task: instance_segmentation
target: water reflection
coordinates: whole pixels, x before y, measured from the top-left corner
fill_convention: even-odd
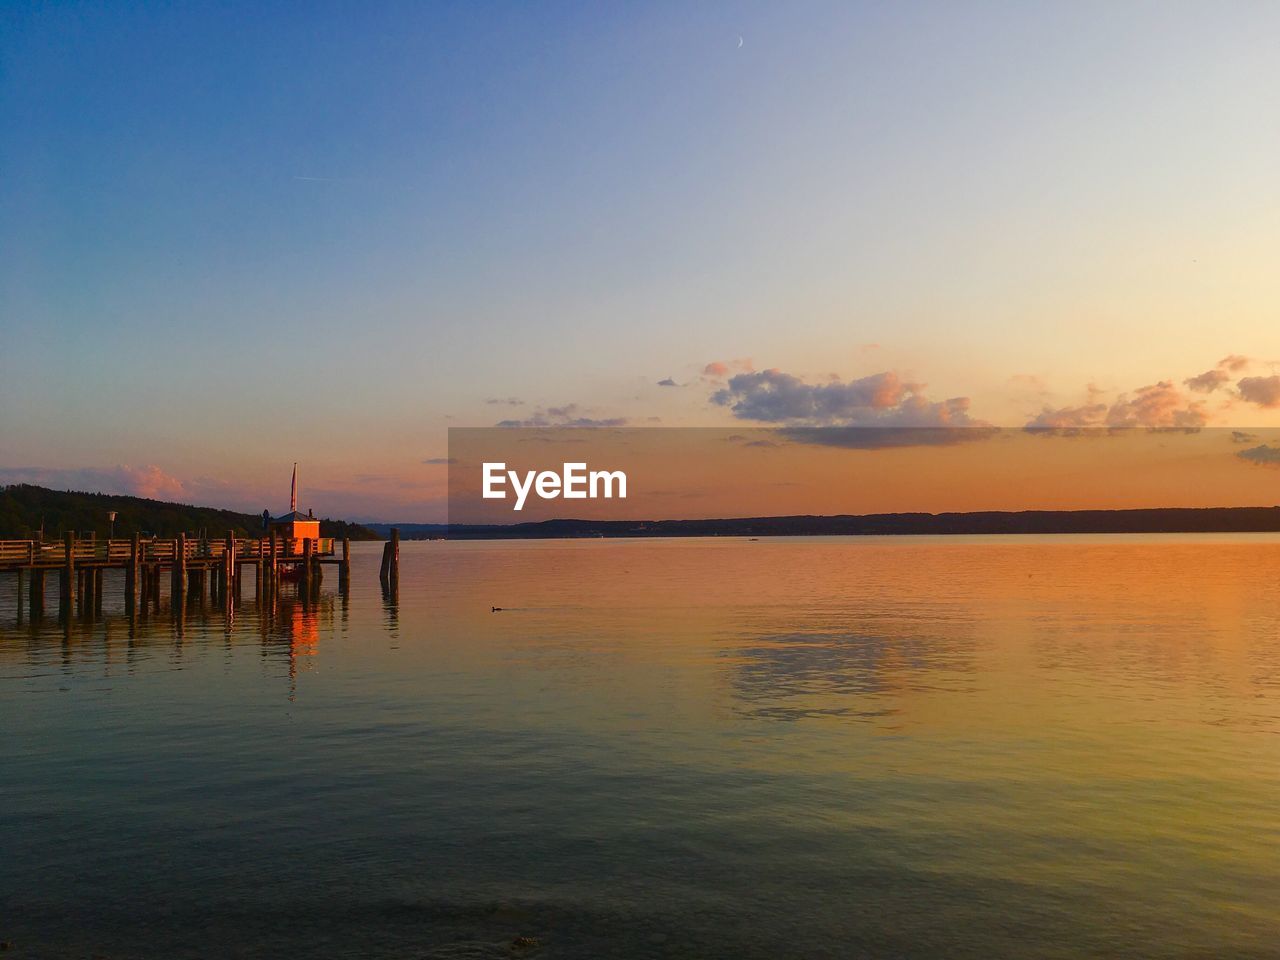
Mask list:
[[[0,935],[41,956],[206,957],[212,944],[232,956],[511,956],[516,936],[537,937],[542,957],[1054,957],[1093,955],[1266,957],[1280,940],[1280,819],[1273,803],[1280,783],[1280,616],[1276,588],[1280,542],[1028,539],[1024,540],[405,544],[399,590],[379,587],[377,546],[356,554],[350,590],[256,598],[154,597],[130,611],[109,579],[100,616],[18,615],[12,585],[0,580],[0,770]]]
[[[753,718],[790,721],[813,717],[840,717],[858,719],[883,719],[898,714],[897,697],[913,693],[965,689],[964,682],[975,667],[972,643],[966,637],[896,633],[827,632],[778,634],[753,638],[749,643],[723,653],[733,664],[731,686],[744,714]]]
[[[30,620],[14,600],[14,628],[0,632],[0,665],[23,664],[34,672],[55,663],[66,672],[100,669],[104,677],[123,665],[130,668],[162,654],[170,668],[180,670],[192,660],[208,655],[215,643],[225,650],[258,646],[264,661],[284,664],[289,700],[296,697],[298,674],[307,670],[319,651],[323,637],[334,635],[335,612],[341,610],[344,623],[349,612],[349,597],[317,589],[308,593],[291,584],[276,591],[244,602],[231,595],[215,596],[198,589],[179,596],[154,596],[145,604],[111,603],[102,599],[67,617],[42,616],[36,607]]]

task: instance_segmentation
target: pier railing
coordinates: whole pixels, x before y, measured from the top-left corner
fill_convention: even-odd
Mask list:
[[[146,538],[137,540],[138,563],[171,562],[177,558],[180,544],[184,544],[184,557],[191,561],[224,559],[227,551],[227,540],[210,538]],[[68,544],[66,540],[46,541],[28,540],[0,540],[0,566],[8,567],[35,566],[59,566],[67,562]],[[123,564],[133,560],[134,539],[75,539],[70,542],[71,558],[78,565],[82,563]],[[257,561],[271,558],[272,539],[268,538],[237,538],[232,541],[235,560]],[[278,538],[274,541],[277,559],[302,558],[305,554],[306,540],[293,538]],[[311,540],[313,557],[333,556],[335,552],[335,538],[319,538]]]

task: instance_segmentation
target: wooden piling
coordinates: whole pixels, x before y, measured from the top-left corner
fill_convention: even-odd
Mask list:
[[[37,590],[36,580],[43,577],[43,571],[37,571],[36,564],[38,553],[37,541],[33,539],[28,547],[28,563],[30,568],[31,578],[27,600],[30,618],[34,621],[40,617],[36,607]],[[22,587],[22,572],[20,568],[18,591],[19,619],[21,619]]]
[[[93,592],[95,584],[91,569],[85,567],[79,569],[78,598],[80,607],[79,612],[82,617],[89,618],[94,608]]]
[[[313,540],[309,538],[304,540],[304,545],[302,569],[302,584],[305,597],[309,596],[313,572]]]
[[[130,611],[134,610],[137,598],[138,576],[140,548],[140,539],[139,534],[135,532],[131,540],[129,561],[125,571],[125,581],[124,585],[125,591],[126,609]]]
[[[224,541],[224,552],[222,560],[222,576],[224,591],[222,597],[224,604],[231,602],[236,595],[236,588],[235,539],[234,530],[229,530]]]
[[[390,540],[391,551],[390,562],[390,581],[393,587],[398,586],[399,566],[399,532],[398,528],[392,528],[390,532],[391,539]]]
[[[339,586],[340,590],[344,591],[349,588],[350,576],[350,538],[343,538],[342,543],[342,549],[341,562],[339,568]]]
[[[187,572],[186,539],[185,533],[178,535],[175,552],[172,581],[171,598],[175,604],[181,605],[185,600],[187,585]]]
[[[64,536],[65,552],[61,598],[60,603],[69,610],[74,598],[76,587],[76,575],[74,557],[74,534],[69,532]]]
[[[30,571],[31,577],[29,588],[29,607],[31,620],[39,619],[44,613],[44,603],[45,569],[34,568]]]

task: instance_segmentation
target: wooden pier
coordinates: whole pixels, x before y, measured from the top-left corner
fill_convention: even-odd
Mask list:
[[[18,576],[20,600],[25,586],[31,612],[43,611],[47,577],[52,573],[59,578],[59,607],[68,611],[78,598],[83,608],[101,607],[104,572],[109,569],[123,570],[124,595],[127,608],[159,598],[163,576],[169,577],[169,596],[179,598],[190,595],[239,599],[246,568],[254,569],[254,592],[260,599],[277,591],[282,579],[297,580],[300,590],[307,593],[321,582],[324,565],[338,566],[339,591],[346,591],[350,582],[350,541],[330,538],[287,539],[275,537],[239,538],[230,532],[221,540],[180,535],[176,538],[78,539],[68,533],[61,541],[0,540],[0,571],[12,571]]]

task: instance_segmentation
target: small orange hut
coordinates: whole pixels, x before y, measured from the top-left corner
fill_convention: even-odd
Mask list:
[[[271,519],[269,523],[269,531],[287,540],[303,541],[308,540],[318,541],[320,536],[320,523],[309,510],[305,515],[299,511],[297,505],[298,482],[297,477],[297,464],[295,461],[291,486],[290,512],[280,517]]]

